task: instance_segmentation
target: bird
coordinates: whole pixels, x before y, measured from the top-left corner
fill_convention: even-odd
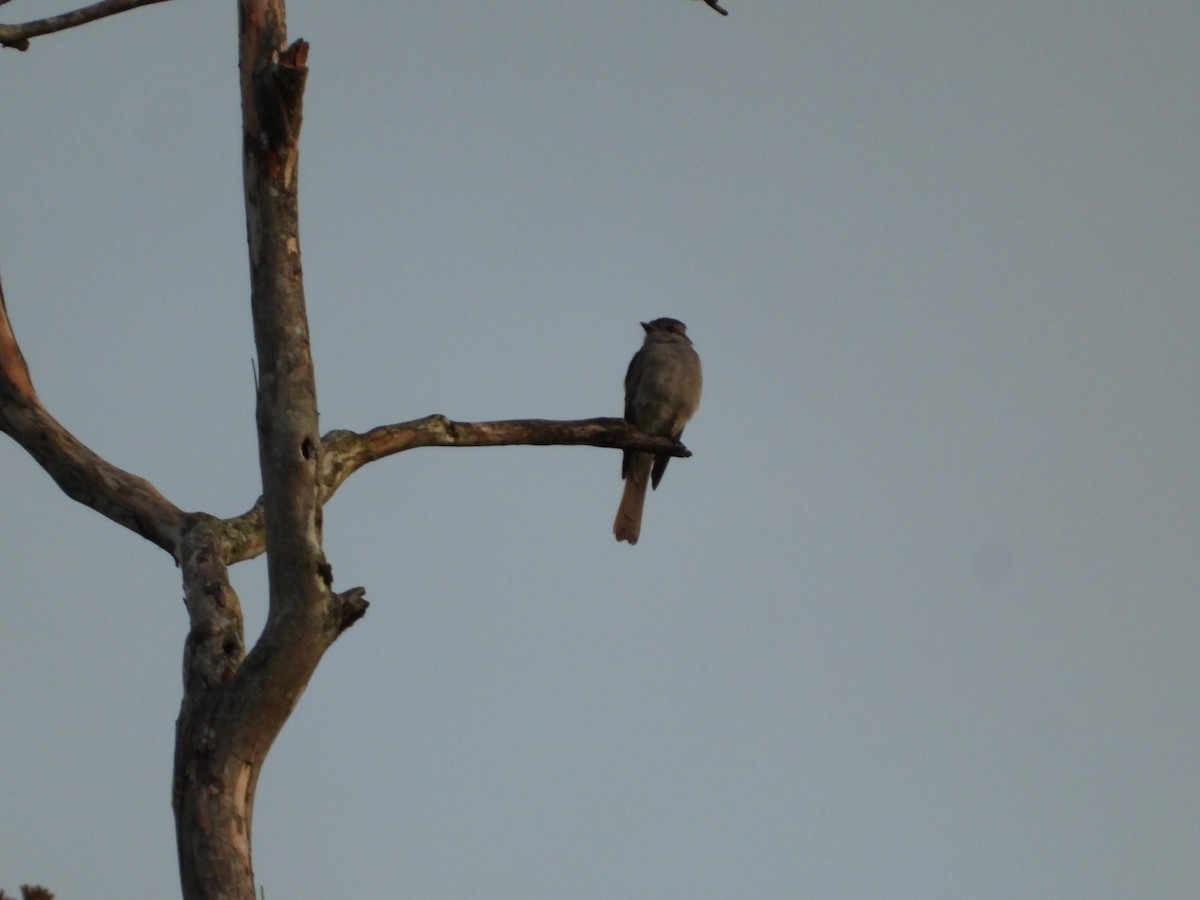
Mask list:
[[[625,420],[649,435],[665,436],[678,440],[698,407],[702,388],[702,371],[699,357],[686,333],[686,324],[674,318],[664,317],[641,323],[645,333],[643,345],[632,358],[625,377]],[[627,450],[623,453],[622,474],[625,484],[613,527],[616,540],[636,544],[639,538],[647,484],[656,489],[664,474],[671,455]]]

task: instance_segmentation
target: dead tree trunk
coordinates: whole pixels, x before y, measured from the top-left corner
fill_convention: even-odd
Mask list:
[[[361,591],[334,594],[330,568],[322,553],[320,471],[321,444],[301,268],[297,203],[298,146],[308,45],[301,40],[287,47],[283,0],[243,0],[239,5],[241,103],[243,114],[243,168],[253,324],[259,364],[257,418],[270,598],[267,625],[252,652],[242,661],[242,624],[239,604],[229,585],[217,537],[201,523],[188,533],[181,561],[191,583],[186,593],[191,625],[185,657],[185,694],[178,723],[173,796],[183,893],[186,900],[254,900],[255,888],[251,857],[251,829],[255,788],[265,756],[331,642],[366,610]]]
[[[322,506],[345,480],[364,464],[414,447],[579,444],[689,456],[685,447],[669,438],[646,436],[618,418],[458,423],[439,415],[355,433],[341,430],[319,437],[315,385],[302,280],[297,209],[298,146],[308,46],[303,40],[287,45],[284,0],[238,0],[239,50],[243,138],[243,167],[253,326],[259,366],[257,411],[262,497],[246,514],[229,519],[182,511],[148,482],[105,461],[78,440],[41,405],[0,294],[0,426],[52,476],[66,494],[166,550],[180,567],[189,622],[183,657],[184,692],[177,724],[172,797],[184,900],[255,900],[250,834],[256,785],[266,754],[307,685],[326,649],[367,610],[363,588],[333,593],[331,568],[322,550]],[[266,551],[268,557],[269,611],[263,633],[247,655],[240,602],[229,581],[227,566]],[[31,38],[162,0],[104,0],[76,12],[15,26],[0,25],[0,45],[25,50]]]

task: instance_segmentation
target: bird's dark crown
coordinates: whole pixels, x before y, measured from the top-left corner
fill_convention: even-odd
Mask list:
[[[668,317],[661,317],[648,322],[641,323],[644,330],[648,333],[656,331],[660,331],[686,335],[686,325],[682,322],[676,319]]]

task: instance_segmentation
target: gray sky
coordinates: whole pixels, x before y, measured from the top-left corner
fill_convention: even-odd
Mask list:
[[[616,545],[609,530],[620,492],[618,453],[588,448],[418,450],[373,465],[351,480],[326,509],[327,547],[339,588],[366,585],[371,611],[332,648],[268,759],[255,806],[255,870],[269,897],[570,898],[1193,898],[1200,895],[1199,530],[1200,344],[1200,6],[1194,2],[997,4],[728,2],[729,18],[682,0],[337,5],[293,0],[290,32],[312,42],[301,164],[302,241],[323,427],[361,429],[438,412],[462,419],[619,415],[624,367],[640,341],[639,321],[666,314],[685,320],[705,363],[706,395],[686,438],[695,458],[675,462],[648,504],[641,544]],[[251,505],[257,492],[233,4],[170,2],[0,53],[1,265],[9,309],[43,401],[77,436],[184,507],[229,516]],[[66,899],[177,895],[169,777],[186,621],[177,571],[161,551],[67,499],[21,449],[0,439],[0,811],[0,887],[42,881]],[[265,618],[263,563],[234,568],[252,638]],[[4,5],[7,22],[56,11],[49,3]]]

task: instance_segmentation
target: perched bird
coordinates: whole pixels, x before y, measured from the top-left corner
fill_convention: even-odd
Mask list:
[[[659,318],[641,325],[645,332],[644,344],[630,362],[625,379],[625,419],[645,433],[679,439],[698,406],[702,387],[701,364],[683,323],[673,318]],[[613,526],[615,538],[635,545],[638,541],[647,484],[657,488],[670,458],[668,454],[656,454],[626,450],[623,457],[622,471],[625,487]]]

